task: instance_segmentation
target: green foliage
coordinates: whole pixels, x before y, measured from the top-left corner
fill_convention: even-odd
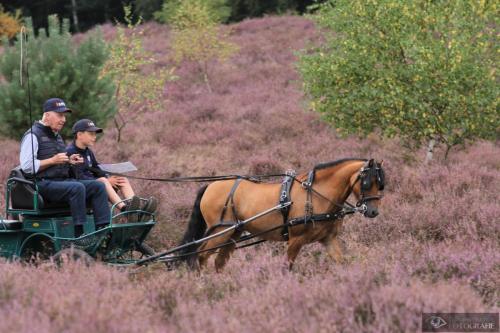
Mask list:
[[[207,15],[210,22],[226,22],[229,18],[231,14],[231,8],[227,0],[167,0],[163,3],[162,10],[154,14],[154,16],[158,21],[169,24],[189,24],[189,26],[202,22],[201,18],[196,17],[201,14],[198,8],[204,8],[202,15]],[[192,13],[187,12],[190,8],[196,11]],[[180,15],[185,15],[181,20],[179,17]]]
[[[163,89],[167,80],[171,80],[175,78],[173,74],[174,69],[164,69],[157,71],[149,75],[145,75],[143,70],[152,67],[156,62],[152,55],[143,48],[141,36],[142,32],[139,28],[140,21],[133,23],[131,19],[131,8],[125,5],[124,9],[128,32],[120,25],[117,29],[117,36],[110,49],[110,56],[103,69],[101,75],[112,77],[116,87],[115,94],[118,111],[114,118],[114,123],[117,130],[117,141],[121,141],[121,135],[122,131],[128,123],[135,121],[139,115],[152,109],[156,110],[161,109],[161,105],[163,94]]]
[[[42,114],[42,106],[45,100],[52,97],[59,97],[64,99],[69,107],[74,110],[68,121],[73,122],[80,118],[89,118],[101,124],[105,123],[115,112],[115,106],[113,102],[114,85],[108,77],[98,77],[102,67],[108,56],[104,41],[98,32],[93,34],[77,47],[71,40],[68,21],[64,20],[61,29],[56,16],[49,16],[49,24],[48,35],[43,31],[39,31],[39,37],[34,39],[31,29],[27,44],[23,44],[23,61],[29,68],[29,82],[34,120]],[[17,39],[13,46],[6,48],[0,60],[0,72],[4,80],[0,82],[0,133],[15,138],[19,138],[29,126],[28,82],[25,74],[22,87],[20,81],[21,39]],[[71,126],[66,126],[62,134],[69,135]]]
[[[174,59],[178,62],[186,60],[196,62],[203,77],[209,91],[211,91],[209,76],[209,62],[214,61],[224,61],[237,51],[237,46],[227,40],[227,34],[218,26],[219,18],[212,9],[207,0],[182,0],[177,3],[169,17],[169,21],[172,27],[172,47]]]
[[[312,98],[312,108],[320,112],[340,133],[365,135],[376,130],[389,137],[397,135],[416,145],[433,139],[446,145],[448,149],[469,139],[498,137],[499,124],[497,76],[496,72],[498,43],[495,27],[499,27],[497,2],[491,1],[467,1],[463,0],[441,1],[419,0],[410,2],[395,0],[366,1],[362,0],[337,0],[322,5],[314,18],[321,27],[326,28],[325,43],[311,53],[302,55],[299,67],[304,79],[304,87]]]

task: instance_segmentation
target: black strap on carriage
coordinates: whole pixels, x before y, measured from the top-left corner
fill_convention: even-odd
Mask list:
[[[279,204],[283,204],[291,201],[290,193],[296,174],[294,170],[288,170],[285,177],[283,179],[281,186],[279,201]],[[289,234],[287,222],[290,209],[290,204],[280,210],[282,214],[283,218],[283,223],[284,225],[281,233],[284,240],[288,240],[288,236]]]

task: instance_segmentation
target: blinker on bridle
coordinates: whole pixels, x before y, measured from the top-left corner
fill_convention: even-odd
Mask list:
[[[359,182],[360,180],[361,196],[360,200],[356,203],[356,207],[360,207],[370,201],[379,200],[384,196],[380,195],[366,196],[366,192],[370,190],[372,186],[372,179],[374,178],[379,191],[383,191],[385,186],[385,174],[379,163],[374,163],[370,168],[368,161],[361,169],[356,180],[353,185],[354,186],[358,180]]]

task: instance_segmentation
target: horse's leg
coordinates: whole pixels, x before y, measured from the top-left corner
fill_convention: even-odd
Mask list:
[[[341,246],[338,237],[342,225],[342,221],[339,221],[338,223],[332,231],[325,239],[320,242],[326,247],[328,255],[338,264],[342,263],[343,259],[342,247]]]
[[[216,247],[231,240],[231,236],[234,234],[234,230],[233,230],[214,238],[207,241],[197,250],[202,251],[208,249]],[[217,249],[213,249],[205,252],[200,253],[198,257],[200,267],[206,266],[209,257],[217,251]],[[222,231],[218,228],[212,232],[215,233]],[[217,267],[217,261],[216,263],[216,269]],[[233,246],[232,245],[227,246]]]
[[[209,258],[215,251],[216,250],[211,250],[213,251],[208,251],[200,253],[198,256],[198,261],[200,268],[201,269],[205,268],[206,265]],[[207,248],[209,248],[208,246],[208,242],[205,242],[204,244],[199,247],[198,251],[201,251]]]
[[[326,248],[328,255],[338,264],[342,263],[343,259],[343,256],[342,249],[339,242],[337,235],[332,235],[332,234],[325,238],[322,242],[322,243]]]
[[[215,267],[217,272],[220,272],[223,268],[229,259],[230,256],[235,249],[236,247],[236,243],[232,243],[220,249],[215,259]],[[231,238],[227,240],[228,242],[232,240],[238,240],[241,234],[241,232],[235,232]]]
[[[289,266],[289,270],[291,271],[293,267],[294,262],[300,251],[300,250],[305,243],[305,241],[303,237],[293,237],[295,238],[290,238],[288,243],[287,254]]]

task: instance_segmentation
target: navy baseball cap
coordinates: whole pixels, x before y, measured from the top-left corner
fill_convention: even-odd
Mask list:
[[[82,132],[86,131],[91,132],[102,133],[103,129],[96,127],[93,121],[88,119],[82,119],[80,120],[79,120],[73,125],[72,130],[73,134],[75,134],[78,132]]]
[[[72,113],[71,112],[73,111],[68,108],[67,108],[65,103],[62,99],[58,98],[49,98],[43,105],[43,113],[51,111],[61,113],[68,112]]]

